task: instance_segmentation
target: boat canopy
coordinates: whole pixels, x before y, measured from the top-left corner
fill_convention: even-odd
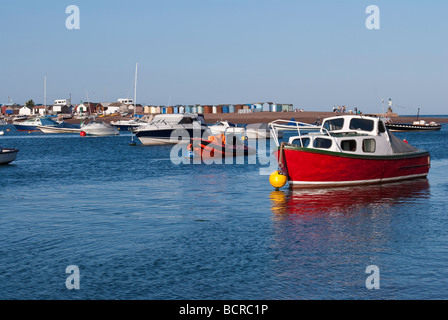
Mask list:
[[[161,115],[156,115],[152,121],[152,124],[191,124],[195,122],[196,121],[198,121],[205,124],[205,121],[204,121],[202,116],[195,114],[163,114]]]
[[[413,153],[419,151],[419,149],[405,142],[394,135],[393,133],[389,132],[390,141],[392,149],[394,154]]]

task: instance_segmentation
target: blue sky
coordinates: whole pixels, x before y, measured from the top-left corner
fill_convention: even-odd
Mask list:
[[[6,103],[9,96],[19,104],[31,99],[43,104],[45,73],[47,77],[47,102],[72,96],[72,102],[89,101],[115,101],[119,98],[133,97],[134,64],[139,63],[138,102],[145,104],[211,104],[265,102],[292,103],[298,108],[313,111],[329,110],[335,105],[355,106],[365,112],[381,112],[381,99],[392,98],[400,114],[415,114],[419,106],[424,114],[448,114],[448,40],[447,1],[379,0],[308,0],[236,0],[166,0],[50,1],[2,0],[0,4],[1,19],[0,32],[0,103]],[[380,10],[380,30],[368,30],[364,24],[368,16],[365,12],[368,5],[377,5]],[[68,30],[65,23],[68,16],[65,12],[68,5],[77,5],[80,10],[80,30]]]

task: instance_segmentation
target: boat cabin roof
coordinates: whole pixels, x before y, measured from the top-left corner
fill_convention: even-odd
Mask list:
[[[195,114],[157,114],[152,121],[152,123],[159,123],[161,122],[175,124],[186,124],[191,123],[195,121],[198,121],[202,123],[206,123],[205,122],[203,115]]]
[[[343,116],[338,116],[325,119],[322,124],[322,130],[325,130],[332,134],[356,134],[377,135],[386,131],[386,127],[384,123],[380,118],[372,116],[347,115]]]

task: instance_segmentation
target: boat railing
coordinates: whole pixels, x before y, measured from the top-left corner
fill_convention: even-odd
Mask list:
[[[319,134],[329,136],[334,142],[336,146],[340,149],[340,147],[335,138],[328,130],[320,125],[315,125],[307,123],[300,122],[289,120],[277,120],[270,123],[269,126],[272,136],[278,148],[280,145],[278,134],[279,131],[297,131],[298,135],[300,139],[301,147],[304,147],[302,138],[305,134]]]

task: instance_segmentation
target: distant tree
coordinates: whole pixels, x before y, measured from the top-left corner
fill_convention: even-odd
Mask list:
[[[31,109],[34,108],[35,104],[33,100],[32,99],[28,101],[27,101],[25,105],[27,107]]]

